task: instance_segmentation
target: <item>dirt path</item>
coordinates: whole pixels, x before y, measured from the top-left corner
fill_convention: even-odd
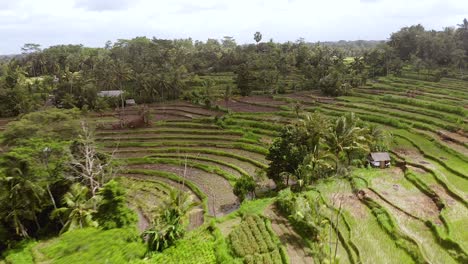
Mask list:
[[[132,209],[137,213],[138,218],[138,222],[137,224],[138,230],[142,232],[144,231],[149,227],[150,223],[146,216],[145,216],[139,208],[134,208],[136,209]]]
[[[290,263],[299,264],[306,264],[315,263],[309,251],[304,243],[302,238],[295,232],[290,224],[287,219],[280,215],[277,208],[273,205],[268,206],[264,213],[271,221],[272,229],[278,236],[282,243],[286,247],[289,257]]]

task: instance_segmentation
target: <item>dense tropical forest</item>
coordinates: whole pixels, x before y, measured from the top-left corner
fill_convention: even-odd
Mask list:
[[[78,45],[61,45],[44,48],[34,43],[25,44],[17,56],[0,56],[0,263],[468,263],[468,118],[468,20],[464,19],[459,25],[438,31],[425,29],[422,25],[404,27],[384,41],[346,41],[309,43],[301,39],[294,42],[279,43],[264,39],[261,32],[252,33],[252,44],[239,45],[232,37],[202,41],[140,37],[108,41],[102,49]]]

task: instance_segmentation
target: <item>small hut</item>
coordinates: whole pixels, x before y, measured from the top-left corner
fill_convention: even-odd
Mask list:
[[[101,91],[96,94],[100,97],[109,98],[115,98],[118,100],[117,98],[121,99],[120,100],[120,104],[118,101],[116,101],[115,102],[117,108],[119,105],[119,103],[121,107],[124,108],[124,91],[120,90],[103,90],[105,91]]]
[[[387,152],[373,152],[369,154],[368,160],[371,166],[374,167],[378,167],[383,168],[390,167],[390,163],[391,159],[389,153]]]
[[[129,99],[125,100],[125,105],[128,106],[135,106],[136,104],[135,100],[133,99]]]
[[[123,91],[121,90],[104,90],[106,91],[102,91],[98,92],[98,96],[103,97],[118,97],[123,95]]]

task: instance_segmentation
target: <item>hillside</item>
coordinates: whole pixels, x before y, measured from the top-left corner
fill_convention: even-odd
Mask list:
[[[139,230],[145,229],[152,216],[153,209],[172,188],[189,192],[201,204],[190,212],[190,229],[195,229],[175,247],[142,262],[157,263],[162,260],[167,263],[215,263],[220,257],[220,246],[235,259],[251,263],[288,263],[305,263],[306,259],[318,259],[313,244],[307,236],[293,227],[286,216],[275,209],[274,199],[263,198],[240,205],[232,191],[235,181],[243,175],[256,175],[269,164],[265,157],[271,142],[285,124],[295,122],[294,104],[301,103],[300,116],[317,111],[333,117],[352,111],[363,120],[381,125],[393,133],[394,139],[391,149],[392,167],[385,169],[356,168],[352,170],[352,177],[318,181],[307,193],[322,200],[326,206],[320,213],[325,218],[335,217],[335,210],[341,209],[330,240],[337,241],[337,247],[331,247],[332,255],[336,253],[341,263],[414,263],[462,263],[467,261],[468,238],[466,233],[468,216],[467,204],[468,178],[468,133],[467,128],[468,82],[445,78],[437,83],[397,77],[385,77],[355,90],[351,95],[334,98],[324,97],[312,92],[298,92],[272,96],[233,97],[229,102],[221,101],[219,110],[213,110],[181,101],[150,105],[152,126],[146,128],[113,130],[111,124],[118,122],[117,113],[109,112],[90,115],[89,119],[98,124],[97,139],[102,149],[114,154],[123,164],[120,181],[128,191],[130,206],[139,213]],[[47,249],[48,242],[42,242],[29,249],[34,258],[57,260],[58,255]],[[236,229],[250,230],[255,236],[248,242],[242,237],[238,243],[233,238]],[[260,215],[253,223],[249,218],[242,220],[245,213]],[[254,233],[261,232],[271,232],[261,239]],[[264,239],[273,240],[263,252]],[[189,247],[185,244],[199,243],[200,249]],[[271,183],[257,177],[267,189]],[[130,108],[124,112],[129,116],[136,113]],[[253,253],[238,253],[250,248]]]
[[[238,44],[232,36],[202,41],[190,37],[170,39],[143,36],[106,42],[101,48],[77,44],[61,44],[42,49],[41,44],[25,43],[19,56],[0,57],[0,264],[33,263],[183,263],[287,264],[306,263],[468,263],[468,73],[468,19],[460,19],[461,24],[439,30],[428,29],[420,24],[404,27],[391,34],[386,41],[345,41],[312,43],[301,37],[297,41],[275,42],[266,32],[254,31],[252,43]],[[91,12],[102,15],[103,22],[110,12]],[[117,12],[133,10],[130,5]]]

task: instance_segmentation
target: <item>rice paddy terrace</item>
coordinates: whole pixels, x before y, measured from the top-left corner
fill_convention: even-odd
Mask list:
[[[234,216],[236,210],[243,210],[232,191],[235,179],[243,175],[257,177],[259,171],[267,167],[266,155],[270,143],[284,125],[293,122],[296,117],[294,105],[298,103],[302,106],[301,113],[319,111],[331,117],[353,112],[363,120],[384,126],[393,132],[395,140],[391,153],[394,161],[400,165],[387,169],[354,169],[352,180],[338,179],[332,182],[320,182],[312,193],[324,200],[328,206],[324,213],[329,218],[337,208],[332,205],[341,200],[344,211],[336,227],[339,242],[337,254],[341,263],[466,263],[468,259],[468,133],[468,82],[446,79],[436,83],[393,77],[386,77],[355,90],[352,95],[335,98],[324,97],[314,92],[299,92],[273,96],[253,96],[217,102],[221,109],[230,109],[229,114],[220,110],[211,110],[184,102],[173,102],[149,106],[153,124],[149,127],[134,129],[112,129],[112,124],[119,122],[113,112],[89,117],[99,124],[96,135],[102,149],[114,154],[122,164],[121,181],[128,189],[131,205],[139,213],[141,230],[145,228],[159,202],[173,188],[189,191],[200,204],[191,214],[189,228],[193,229],[215,217],[225,239],[234,237],[245,224],[255,229],[252,223],[243,223]],[[306,243],[296,244],[298,235],[283,216],[277,214],[270,198],[258,212],[271,221],[272,227],[261,231],[271,233],[274,238],[262,252],[263,260],[275,258],[278,263],[283,263],[280,253],[285,251],[292,263],[308,263],[313,259]],[[247,264],[256,258],[251,251],[246,253],[240,249]],[[138,109],[126,109],[126,115],[135,115]],[[252,245],[264,243],[262,239],[249,240]],[[361,190],[359,195],[352,193],[353,185]],[[285,249],[275,243],[275,234]],[[214,247],[203,250],[214,251]]]

